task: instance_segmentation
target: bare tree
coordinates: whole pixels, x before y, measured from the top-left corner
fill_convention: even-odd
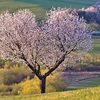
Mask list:
[[[19,10],[18,12],[11,14],[8,12],[6,12],[0,15],[0,56],[5,59],[8,59],[16,61],[23,61],[35,74],[40,80],[41,82],[41,93],[45,93],[46,83],[46,78],[56,69],[62,64],[63,65],[69,62],[73,62],[74,60],[78,60],[82,55],[85,51],[86,52],[91,49],[91,31],[88,27],[83,19],[79,19],[78,16],[71,14],[67,13],[67,9],[63,9],[57,8],[59,9],[53,9],[48,12],[47,13],[47,20],[42,22],[41,21],[41,25],[37,25],[39,24],[35,21],[35,15],[28,10]],[[42,75],[41,71],[42,67],[44,67],[48,69],[46,73]]]

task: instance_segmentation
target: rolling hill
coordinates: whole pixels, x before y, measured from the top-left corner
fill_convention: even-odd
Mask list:
[[[58,7],[66,7],[70,8],[69,7],[73,8],[77,8],[78,9],[84,7],[86,8],[96,3],[98,0],[85,0],[87,1],[79,0],[0,0],[0,12],[7,10],[10,10],[8,11],[13,12],[19,9],[25,9],[25,8],[29,9],[34,13],[37,15],[37,19],[43,19],[45,15],[46,10],[49,10],[53,7],[51,6]]]

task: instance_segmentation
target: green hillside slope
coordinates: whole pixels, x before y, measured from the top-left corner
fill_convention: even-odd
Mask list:
[[[0,0],[0,12],[3,11],[8,10],[12,12],[17,11],[15,10],[27,8],[31,10],[31,11],[37,15],[37,19],[42,19],[44,16],[45,11],[49,9],[53,6],[56,7],[60,7],[58,6],[62,7],[66,7],[79,8],[85,7],[86,8],[96,3],[98,0],[85,0],[87,1],[79,0]]]

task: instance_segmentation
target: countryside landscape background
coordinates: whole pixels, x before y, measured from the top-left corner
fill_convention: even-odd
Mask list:
[[[86,54],[86,55],[83,59],[82,63],[76,63],[74,67],[73,65],[73,68],[66,68],[66,72],[62,73],[62,76],[59,76],[58,73],[52,75],[48,77],[48,81],[47,85],[48,89],[47,92],[56,92],[54,93],[50,93],[42,95],[38,94],[34,94],[36,93],[40,93],[39,89],[40,88],[35,85],[40,83],[36,82],[37,78],[32,79],[34,80],[29,80],[34,76],[32,73],[29,69],[20,63],[20,64],[13,62],[13,63],[9,61],[0,60],[0,91],[1,97],[0,95],[0,100],[25,100],[45,100],[46,97],[46,100],[99,100],[100,98],[100,71],[100,35],[96,35],[98,36],[93,36],[93,50],[92,50]],[[18,10],[19,9],[26,9],[24,8],[30,9],[35,15],[36,13],[36,19],[39,21],[45,18],[45,12],[49,10],[53,7],[65,7],[79,9],[84,8],[82,7],[87,8],[95,4],[98,0],[85,0],[87,1],[79,0],[0,0],[0,12],[2,12],[6,10],[8,10],[12,13]],[[32,85],[33,83],[35,87],[32,88],[29,84]],[[23,90],[19,90],[20,86],[24,89]],[[20,94],[19,96],[11,96],[12,95],[17,95]],[[23,95],[25,94],[33,94],[31,95]],[[64,92],[57,92],[59,91],[66,91]],[[92,87],[93,88],[88,88],[88,87]],[[81,89],[81,88],[85,88],[86,89]],[[10,96],[6,96],[6,95],[10,95]],[[62,83],[59,82],[63,81],[62,82]],[[52,78],[52,82],[51,80]]]

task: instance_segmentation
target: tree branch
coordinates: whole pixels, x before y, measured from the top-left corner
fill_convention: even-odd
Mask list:
[[[30,64],[25,57],[23,53],[21,59],[23,59],[27,65],[35,74],[39,79],[42,79],[42,75],[40,73],[40,67],[39,69],[40,66],[38,64],[38,69],[37,69]]]
[[[61,59],[57,60],[53,68],[51,68],[47,73],[46,72],[44,76],[46,77],[50,75],[55,69],[59,67],[59,66],[65,59],[66,55],[70,54],[74,49],[76,46],[78,44],[76,43],[73,48],[73,49],[69,50],[71,51],[67,51],[59,58]]]
[[[42,73],[40,71],[40,66],[38,62],[36,60],[35,62],[38,68],[37,69],[38,73]]]
[[[58,67],[65,59],[65,57],[67,53],[66,53],[64,54],[63,54],[59,60],[57,60],[53,68],[51,68],[47,73],[46,72],[44,76],[46,77],[50,74],[57,68],[58,68]]]
[[[64,46],[63,45],[61,41],[61,39],[57,34],[57,37],[60,43],[60,48],[61,52],[65,52]]]

